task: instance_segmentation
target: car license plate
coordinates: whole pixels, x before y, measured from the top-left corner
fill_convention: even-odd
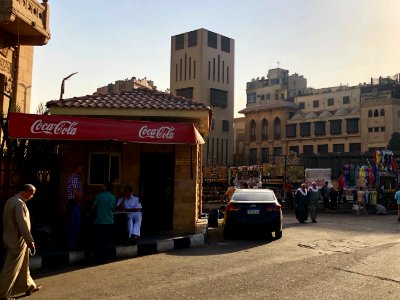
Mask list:
[[[259,209],[249,209],[247,212],[247,214],[259,214],[259,212],[260,214]]]

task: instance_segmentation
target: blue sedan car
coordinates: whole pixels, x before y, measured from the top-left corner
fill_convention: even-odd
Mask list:
[[[260,230],[270,236],[271,232],[275,234],[275,239],[280,239],[282,236],[282,226],[283,220],[282,209],[273,191],[269,189],[237,189],[229,202],[226,206],[224,217],[225,224],[224,227],[224,238],[231,238],[239,231],[252,233],[255,229]]]

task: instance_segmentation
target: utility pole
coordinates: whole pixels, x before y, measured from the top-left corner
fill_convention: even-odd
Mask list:
[[[65,81],[72,77],[74,75],[78,73],[79,72],[75,72],[71,74],[64,78],[63,78],[61,86],[60,99],[61,100],[63,96],[64,92]]]

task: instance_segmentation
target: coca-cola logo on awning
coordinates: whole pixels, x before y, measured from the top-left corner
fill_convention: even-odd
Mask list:
[[[30,129],[31,133],[42,133],[54,135],[76,135],[77,131],[77,127],[76,127],[79,123],[80,122],[65,121],[61,121],[57,123],[46,123],[39,119],[35,121],[32,125]]]
[[[157,128],[150,128],[149,129],[147,125],[143,126],[139,129],[139,136],[140,138],[163,139],[173,139],[174,137],[174,132],[175,128],[173,127],[164,126]]]

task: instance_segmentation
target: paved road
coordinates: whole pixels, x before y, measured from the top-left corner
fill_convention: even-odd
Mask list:
[[[121,261],[95,267],[79,269],[69,269],[56,273],[41,272],[33,275],[37,281],[43,284],[44,288],[29,299],[197,299],[205,298],[224,299],[400,299],[400,226],[395,215],[379,216],[372,215],[359,217],[352,215],[320,214],[317,224],[298,224],[291,213],[285,214],[284,234],[281,240],[271,241],[255,238],[249,239],[223,240],[221,228],[210,230],[210,242],[204,247],[179,250]]]

